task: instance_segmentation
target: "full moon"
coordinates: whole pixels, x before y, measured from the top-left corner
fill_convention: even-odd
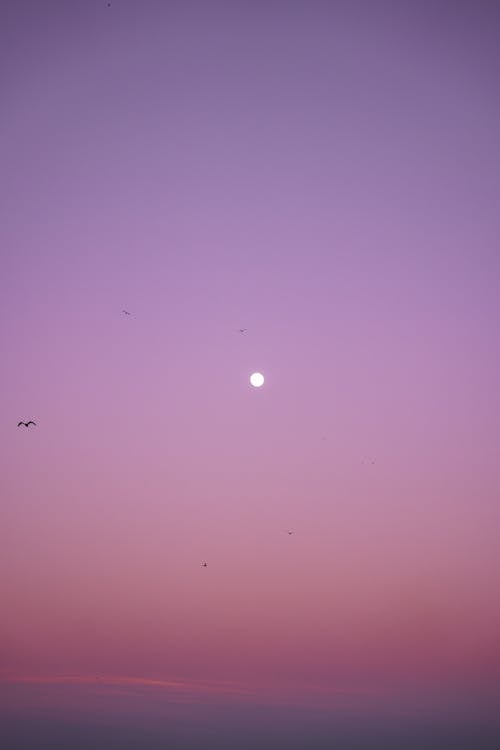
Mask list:
[[[264,377],[261,373],[257,372],[250,375],[250,382],[253,387],[257,388],[261,387],[264,383]]]

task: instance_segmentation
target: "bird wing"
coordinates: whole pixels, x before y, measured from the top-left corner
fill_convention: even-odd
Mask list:
[[[30,424],[34,424],[32,425],[36,426],[36,423],[32,420],[30,420],[27,424],[28,427]]]
[[[20,421],[17,426],[19,427],[20,426],[24,424],[24,422]]]

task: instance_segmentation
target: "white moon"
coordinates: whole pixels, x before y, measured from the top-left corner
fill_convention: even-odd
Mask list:
[[[253,387],[257,388],[261,387],[264,383],[264,377],[261,373],[257,372],[250,375],[250,382]]]

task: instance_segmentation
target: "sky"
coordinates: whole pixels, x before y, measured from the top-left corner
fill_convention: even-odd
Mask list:
[[[25,0],[0,9],[0,602],[0,730],[13,748],[187,747],[416,747],[486,747],[500,736],[494,710],[500,700],[500,460],[500,256],[499,252],[500,4],[493,2],[387,2],[132,0],[92,1]],[[252,388],[249,375],[263,372],[264,387]]]

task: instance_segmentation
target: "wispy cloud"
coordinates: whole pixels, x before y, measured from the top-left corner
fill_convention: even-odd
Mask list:
[[[129,676],[102,674],[60,674],[22,675],[5,673],[0,676],[0,681],[7,683],[21,683],[34,685],[82,685],[127,687],[134,688],[140,687],[192,693],[204,693],[253,695],[256,691],[239,683],[220,681],[207,681],[172,679],[161,679],[136,676]]]
[[[171,700],[182,702],[186,700],[193,701],[219,697],[222,698],[263,699],[267,701],[293,703],[297,700],[301,703],[305,700],[319,705],[336,699],[373,694],[373,691],[348,687],[330,687],[313,685],[307,686],[302,685],[298,696],[292,686],[264,685],[252,685],[231,681],[214,681],[173,678],[169,679],[127,675],[116,675],[100,673],[86,674],[20,674],[3,672],[0,676],[0,682],[6,684],[23,684],[33,686],[73,686],[88,687],[101,693],[116,694],[120,692],[131,696],[134,691],[153,691],[159,695],[164,694]]]

